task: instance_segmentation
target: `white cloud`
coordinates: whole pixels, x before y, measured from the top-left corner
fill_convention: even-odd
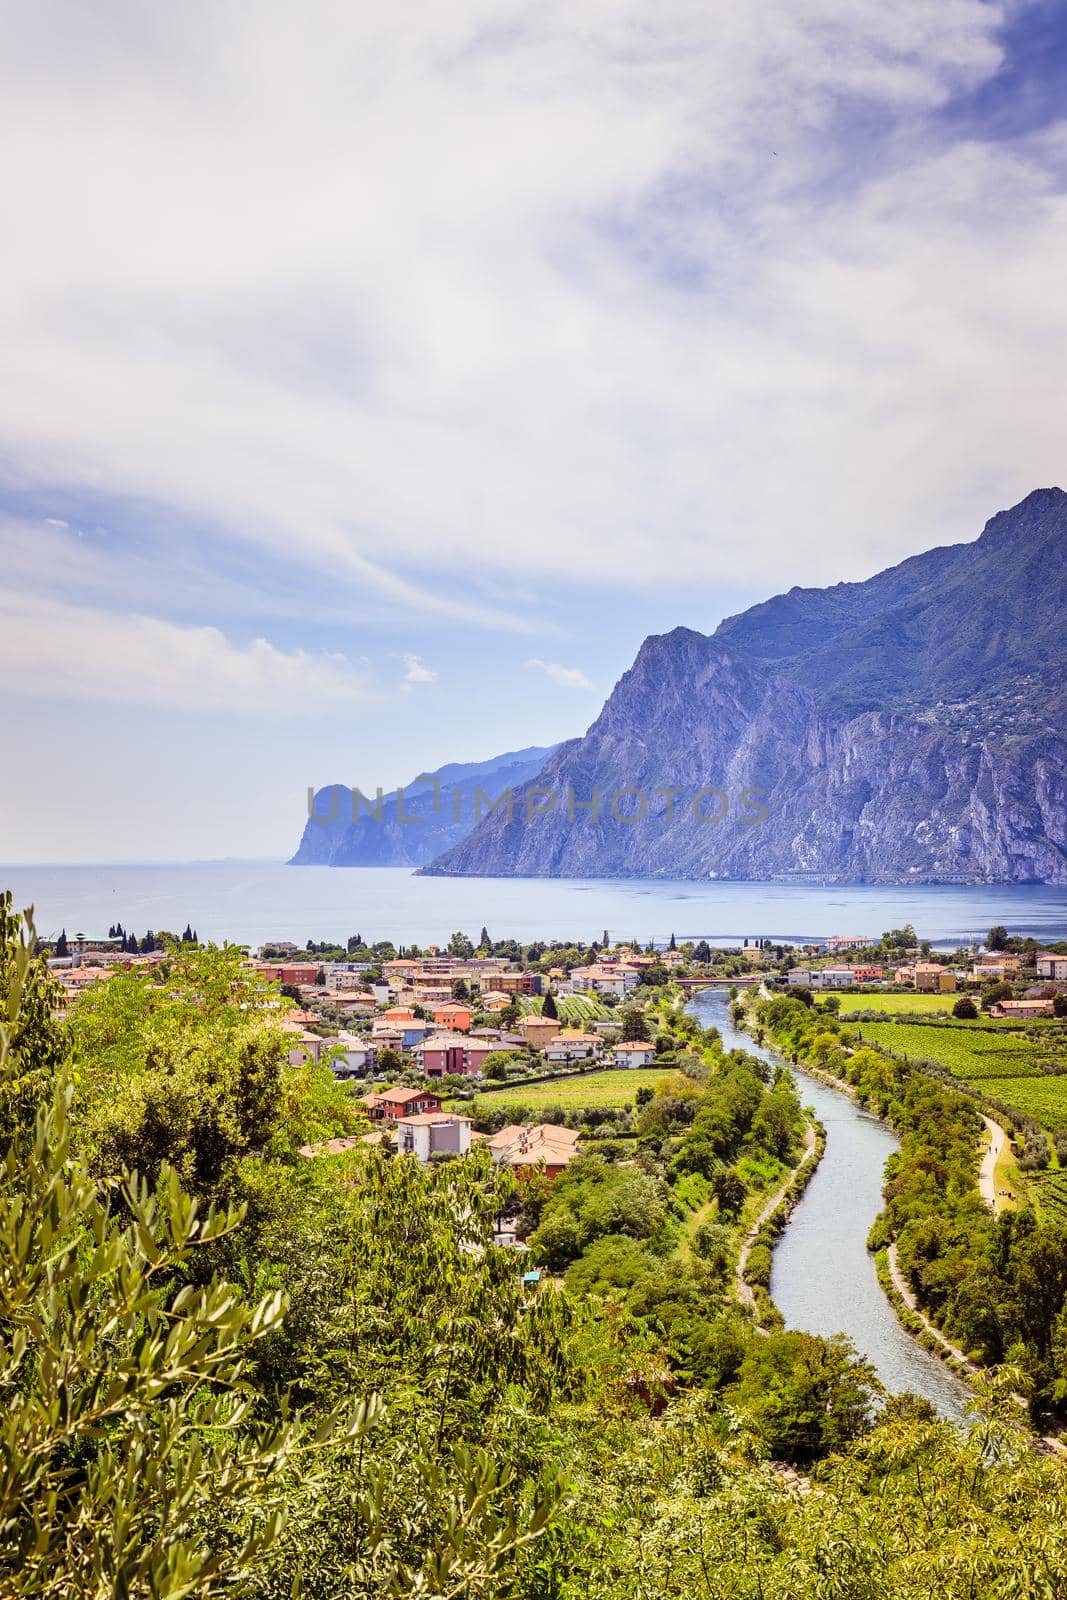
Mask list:
[[[280,650],[260,637],[245,645],[234,645],[218,628],[182,626],[156,617],[124,614],[32,599],[0,589],[0,671],[7,693],[133,704],[255,716],[303,715],[311,716],[368,698],[368,682],[341,654]]]
[[[0,445],[23,481],[144,496],[331,578],[372,588],[398,607],[486,627],[537,631],[543,617],[478,598],[477,581],[556,572],[603,587],[766,579],[769,588],[860,574],[943,537],[971,537],[985,514],[1062,473],[1062,347],[1067,334],[1067,207],[1049,180],[1055,136],[1013,149],[948,141],[931,121],[953,92],[993,75],[1004,6],[979,0],[766,0],[666,0],[651,13],[639,0],[424,0],[407,9],[312,0],[298,10],[220,0],[208,8],[97,6],[55,0],[13,11],[0,67],[2,147],[20,152],[0,177],[6,253],[0,295]]]
[[[406,653],[401,657],[405,663],[406,669],[402,682],[405,687],[434,683],[438,677],[437,671],[426,666],[416,654]]]
[[[524,664],[526,668],[533,668],[541,671],[559,686],[593,690],[595,686],[580,669],[536,658],[530,658]]]

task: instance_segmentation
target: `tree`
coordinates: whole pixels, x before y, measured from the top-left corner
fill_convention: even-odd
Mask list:
[[[455,932],[450,937],[448,944],[448,952],[455,957],[462,959],[470,959],[474,954],[474,945],[468,936],[461,932]]]
[[[93,1592],[141,1597],[227,1594],[259,1568],[281,1529],[285,1503],[282,1469],[294,1462],[301,1440],[295,1424],[253,1423],[246,1387],[251,1349],[278,1329],[285,1303],[276,1291],[253,1307],[225,1282],[194,1291],[177,1276],[192,1253],[236,1228],[238,1212],[209,1210],[201,1217],[170,1168],[161,1171],[156,1190],[129,1172],[120,1181],[128,1225],[117,1222],[111,1206],[112,1179],[100,1188],[71,1148],[71,1081],[65,1063],[56,1073],[53,1097],[7,1126],[9,1158],[0,1164],[0,1371],[20,1403],[6,1407],[0,1429],[0,1567],[5,1595],[25,1597]],[[1,1018],[37,1015],[44,977],[30,958],[32,926],[5,925]],[[12,1080],[21,1075],[17,1029],[0,1019],[0,1087],[9,1103]],[[361,1435],[378,1411],[365,1407],[349,1432]],[[204,1538],[209,1521],[218,1537]]]
[[[64,958],[69,956],[69,948],[65,928],[63,928],[55,944],[55,953],[56,957]]]
[[[462,977],[454,981],[451,986],[451,995],[453,1000],[459,1002],[467,1002],[471,996],[467,982]]]
[[[1067,994],[1061,993],[1057,993],[1053,1000],[1053,1015],[1058,1018],[1063,1018],[1067,1017]]]
[[[1012,984],[1005,982],[995,982],[986,986],[982,993],[982,1010],[989,1011],[993,1005],[1003,1000],[1011,999],[1013,994]]]
[[[712,1189],[721,1213],[727,1216],[735,1216],[743,1205],[747,1192],[746,1186],[736,1168],[721,1168],[712,1179]]]
[[[668,948],[669,951],[673,952],[677,950],[676,938],[674,932],[672,932],[669,939]]]
[[[1004,951],[1008,945],[1008,933],[1005,925],[994,925],[989,930],[986,937],[986,946],[989,951]]]
[[[975,1020],[979,1014],[978,1008],[969,996],[961,995],[954,1003],[952,1013],[955,1018],[963,1020]]]
[[[694,960],[699,963],[704,964],[709,964],[712,959],[712,954],[710,946],[706,940],[702,939],[696,944],[694,951]]]
[[[380,1071],[384,1074],[391,1075],[399,1072],[403,1065],[401,1054],[394,1048],[387,1046],[380,1051],[377,1058]]]
[[[649,1037],[648,1023],[644,1012],[640,1007],[633,1006],[625,1008],[621,1014],[621,1042],[640,1042],[647,1041]]]
[[[479,939],[479,949],[490,952],[492,948],[492,942],[485,926],[483,925],[480,932]]]
[[[554,992],[550,989],[544,997],[541,1014],[543,1018],[554,1020],[558,1020],[558,1008]]]
[[[352,935],[348,938],[346,947],[349,954],[351,954],[358,949],[364,948],[364,942],[361,934],[357,933]]]

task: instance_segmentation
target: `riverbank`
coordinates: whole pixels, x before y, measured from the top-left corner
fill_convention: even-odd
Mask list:
[[[868,1113],[830,1075],[809,1073],[806,1064],[793,1067],[787,1056],[764,1047],[734,1024],[724,996],[705,992],[694,997],[690,1007],[704,1025],[719,1028],[726,1049],[743,1049],[775,1069],[783,1066],[795,1074],[802,1101],[821,1126],[824,1155],[817,1163],[805,1163],[805,1192],[791,1208],[787,1223],[766,1240],[767,1252],[750,1251],[748,1277],[751,1282],[753,1259],[770,1270],[766,1293],[786,1327],[826,1337],[844,1334],[871,1364],[889,1394],[912,1391],[926,1398],[943,1417],[964,1425],[971,1392],[902,1327],[879,1282],[874,1261],[868,1249],[868,1233],[883,1206],[882,1173],[886,1160],[899,1145],[890,1130]]]
[[[774,1244],[802,1196],[810,1178],[816,1170],[825,1148],[825,1130],[810,1117],[805,1124],[804,1147],[800,1158],[783,1183],[764,1205],[744,1238],[735,1267],[735,1289],[739,1302],[754,1314],[757,1331],[767,1335],[771,1330],[770,1324],[781,1326],[783,1320],[769,1293],[769,1275]],[[760,1261],[758,1272],[750,1266],[753,1250],[761,1247],[767,1252],[766,1266]]]

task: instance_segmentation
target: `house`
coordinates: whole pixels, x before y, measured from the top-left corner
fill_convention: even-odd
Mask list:
[[[286,1036],[287,1052],[287,1061],[290,1066],[301,1066],[308,1060],[316,1062],[320,1059],[326,1041],[319,1035],[311,1032],[297,1023],[284,1020],[277,1025]]]
[[[563,1029],[559,1020],[532,1014],[520,1018],[515,1027],[532,1049],[542,1049],[553,1041]]]
[[[330,1051],[329,1065],[337,1078],[365,1077],[374,1071],[377,1063],[377,1050],[375,1045],[366,1039],[342,1029],[333,1039],[325,1041]]]
[[[414,1052],[420,1070],[425,1077],[440,1077],[448,1074],[476,1077],[481,1076],[485,1060],[493,1048],[492,1044],[466,1035],[442,1032],[432,1034],[416,1046]]]
[[[511,997],[499,990],[493,989],[483,993],[481,1004],[484,1011],[489,1014],[494,1014],[504,1009],[511,1004]]]
[[[825,989],[838,989],[855,987],[857,983],[855,971],[849,967],[828,967],[812,972],[811,978],[813,987]]]
[[[376,1009],[376,1004],[373,997],[360,991],[317,988],[313,992],[316,1000],[332,1006],[353,1016],[372,1016]]]
[[[1054,1000],[1034,997],[1018,1000],[1006,1000],[996,1003],[990,1007],[990,1016],[998,1018],[1020,1018],[1054,1016]]]
[[[823,942],[821,948],[832,954],[839,954],[852,949],[867,948],[873,945],[877,942],[869,936],[832,936]]]
[[[787,984],[792,987],[812,987],[812,973],[810,969],[790,968],[786,975]]]
[[[612,966],[595,965],[572,969],[570,974],[572,990],[613,996],[622,999],[637,988],[640,980],[640,973],[632,966]]]
[[[1067,981],[1067,956],[1050,952],[1038,952],[1036,959],[1037,976],[1060,981]]]
[[[998,975],[1018,972],[1022,961],[1018,954],[1011,952],[997,952],[983,952],[978,956],[976,966],[983,969],[992,968],[998,969]]]
[[[444,1003],[435,1003],[430,1008],[435,1025],[443,1030],[466,1034],[471,1030],[472,1014],[470,1007],[456,1002],[449,1001]]]
[[[432,1156],[445,1153],[463,1155],[469,1150],[471,1139],[471,1119],[437,1111],[402,1117],[397,1122],[397,1148],[400,1153],[413,1154],[421,1164],[426,1164]]]
[[[651,1065],[654,1059],[654,1048],[652,1044],[644,1041],[624,1041],[614,1047],[614,1063],[617,1068],[639,1068]]]
[[[492,982],[493,989],[511,996],[516,995],[540,995],[542,991],[542,975],[535,971],[520,971],[518,972],[499,972],[493,975]]]
[[[421,1043],[432,1030],[432,1025],[425,1021],[412,1019],[407,1021],[391,1022],[383,1019],[372,1024],[372,1039],[399,1037],[399,1047],[405,1050],[411,1050]]]
[[[885,969],[881,966],[875,965],[857,966],[852,967],[858,982],[865,984],[870,983],[880,983],[884,981],[885,975]]]
[[[589,1059],[599,1060],[603,1047],[603,1042],[597,1034],[574,1030],[562,1030],[545,1048],[544,1053],[547,1061],[558,1064],[568,1064]]]
[[[535,1125],[508,1125],[486,1141],[495,1163],[508,1166],[519,1173],[532,1171],[543,1166],[545,1174],[551,1178],[557,1177],[577,1154],[580,1135],[577,1131],[552,1124]]]
[[[442,1102],[438,1095],[423,1088],[409,1088],[402,1085],[389,1089],[375,1092],[361,1097],[361,1101],[372,1121],[396,1121],[402,1118],[441,1110]]]
[[[916,962],[913,968],[913,984],[916,992],[939,993],[950,993],[956,990],[956,974],[937,963],[929,962]]]
[[[314,962],[265,963],[259,962],[254,968],[258,975],[269,981],[274,981],[295,986],[314,984],[320,970],[319,964]]]

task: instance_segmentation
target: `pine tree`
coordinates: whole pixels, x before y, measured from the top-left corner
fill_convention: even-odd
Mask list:
[[[188,922],[182,936],[182,944],[191,944],[193,941],[193,934],[191,926]]]
[[[677,950],[675,934],[672,931],[669,942],[668,949],[673,952]]]
[[[541,1014],[543,1018],[554,1020],[558,1020],[558,1012],[554,992],[550,989],[545,995]]]
[[[65,928],[61,932],[56,942],[55,949],[55,955],[58,957],[67,957],[69,953],[68,943]]]

